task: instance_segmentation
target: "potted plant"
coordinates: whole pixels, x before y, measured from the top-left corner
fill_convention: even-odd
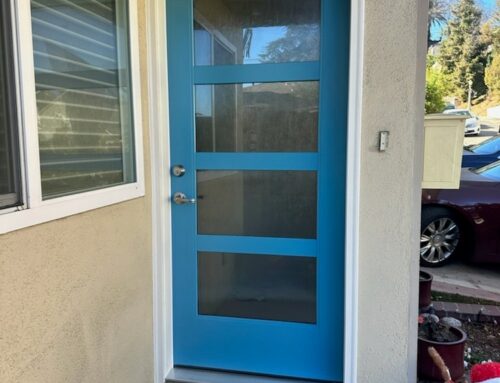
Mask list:
[[[433,277],[431,274],[424,271],[420,271],[419,280],[419,309],[423,309],[429,307],[431,304],[431,288]]]
[[[417,370],[419,378],[434,381],[439,381],[442,376],[441,371],[436,365],[429,354],[429,348],[433,347],[441,357],[448,368],[452,379],[455,380],[464,376],[464,354],[465,342],[467,338],[465,332],[458,328],[447,326],[434,320],[429,316],[419,316],[418,349],[418,357]]]

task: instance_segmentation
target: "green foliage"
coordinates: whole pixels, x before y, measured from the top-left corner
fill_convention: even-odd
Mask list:
[[[445,106],[444,98],[447,92],[447,82],[445,77],[443,73],[438,70],[431,67],[427,69],[426,74],[426,83],[425,106],[425,110],[426,114],[433,113],[438,113],[442,112]]]
[[[500,93],[500,53],[497,53],[493,59],[490,65],[486,68],[485,77],[485,81],[491,93]]]
[[[497,0],[497,9],[495,13],[488,21],[483,28],[483,35],[485,35],[485,40],[491,47],[490,57],[488,59],[488,65],[485,71],[485,83],[489,90],[489,95],[496,97],[500,96],[500,0]]]
[[[494,14],[488,22],[488,24],[491,30],[491,37],[493,48],[493,50],[497,55],[500,54],[500,0],[497,0],[497,5],[495,14]]]
[[[451,82],[455,94],[460,97],[463,101],[467,100],[469,84],[472,79],[472,88],[477,96],[483,95],[488,91],[484,79],[484,75],[487,59],[487,49],[490,42],[481,35],[481,20],[482,14],[480,9],[476,5],[474,0],[458,0],[456,4],[452,7],[452,15],[444,34],[445,39],[442,44],[439,61],[443,69],[444,73]]]

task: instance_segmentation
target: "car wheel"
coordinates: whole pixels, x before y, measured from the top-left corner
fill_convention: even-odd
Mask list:
[[[453,212],[443,208],[427,208],[422,211],[421,235],[420,244],[420,262],[422,266],[433,267],[443,266],[456,258],[462,246],[463,239],[462,236],[462,228],[459,220]]]

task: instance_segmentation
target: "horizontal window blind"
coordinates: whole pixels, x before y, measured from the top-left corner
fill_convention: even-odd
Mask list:
[[[128,34],[127,2],[111,0],[32,0],[32,22],[41,171],[43,199],[51,198],[135,181]]]
[[[0,209],[22,204],[21,197],[20,171],[19,160],[19,147],[15,89],[13,68],[12,35],[10,16],[9,2],[4,1],[0,3]]]

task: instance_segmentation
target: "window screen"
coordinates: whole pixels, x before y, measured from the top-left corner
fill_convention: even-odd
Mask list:
[[[127,2],[115,0],[32,0],[32,22],[41,171],[42,197],[46,199],[128,183],[135,181],[132,102],[129,52]]]
[[[12,31],[10,20],[11,15],[8,1],[2,1],[0,4],[0,209],[21,204],[19,154],[18,126],[16,118],[17,112],[16,106],[15,77],[13,68]]]

